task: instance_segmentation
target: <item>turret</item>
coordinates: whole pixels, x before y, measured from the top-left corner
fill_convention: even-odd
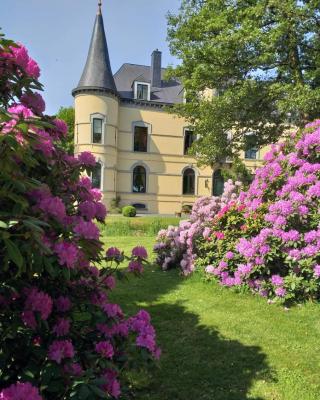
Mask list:
[[[116,194],[117,138],[118,130],[119,98],[111,68],[109,55],[101,8],[103,7],[99,0],[98,9],[86,63],[79,83],[72,93],[75,98],[75,154],[85,151],[90,151],[95,155],[97,162],[97,167],[92,176],[93,186],[100,187],[103,192],[106,205]]]

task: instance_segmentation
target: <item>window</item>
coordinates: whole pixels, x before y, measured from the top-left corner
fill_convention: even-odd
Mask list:
[[[92,186],[93,188],[102,189],[102,164],[99,162],[97,162],[91,174]]]
[[[212,188],[213,192],[213,196],[220,196],[223,194],[224,188],[224,178],[223,178],[221,169],[219,169],[215,171],[213,175],[213,183]]]
[[[98,143],[98,144],[102,143],[103,125],[103,120],[100,118],[93,118],[92,123],[92,142],[94,143]]]
[[[257,159],[257,157],[258,149],[254,147],[255,148],[251,148],[245,151],[245,159],[249,159],[253,160]]]
[[[193,169],[189,168],[188,168],[184,171],[183,176],[183,194],[186,195],[194,195],[195,193],[195,173]]]
[[[134,193],[146,193],[146,169],[142,166],[136,166],[133,171],[133,175],[132,190]]]
[[[245,151],[245,159],[250,159],[254,160],[257,159],[258,151],[258,149],[256,145],[257,141],[257,138],[255,134],[250,132],[251,133],[247,133],[245,137],[245,146],[246,144]]]
[[[145,204],[141,203],[136,203],[131,205],[136,208],[138,210],[147,210],[147,208]]]
[[[149,88],[150,88],[148,84],[138,83],[136,83],[136,99],[141,100],[149,100],[150,96],[149,95]]]
[[[148,132],[148,127],[134,126],[134,151],[137,152],[147,152]]]
[[[184,155],[187,155],[189,151],[189,150],[196,139],[196,135],[190,130],[185,130],[184,135]]]

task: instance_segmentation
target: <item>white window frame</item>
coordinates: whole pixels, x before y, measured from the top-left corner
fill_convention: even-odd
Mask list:
[[[105,140],[106,126],[107,122],[106,115],[99,113],[95,113],[90,115],[91,133],[91,144],[96,145],[103,145],[105,144]],[[102,138],[101,143],[94,143],[93,140],[93,134],[94,134],[93,130],[94,126],[93,121],[95,119],[99,119],[103,121],[102,124]]]
[[[134,99],[141,101],[150,101],[151,95],[151,84],[149,83],[137,81],[135,81],[134,84]],[[138,85],[143,85],[148,87],[148,91],[147,100],[138,99],[137,96],[137,91]]]
[[[96,163],[99,163],[101,166],[101,177],[100,188],[97,189],[100,189],[102,193],[104,189],[104,172],[105,166],[104,162],[100,159],[96,160]],[[91,182],[92,180],[92,174],[91,172],[90,176]]]

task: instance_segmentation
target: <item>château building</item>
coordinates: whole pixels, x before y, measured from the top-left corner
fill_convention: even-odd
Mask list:
[[[183,205],[192,205],[200,196],[220,195],[223,189],[222,163],[212,167],[199,168],[195,159],[188,154],[188,150],[196,138],[186,121],[167,112],[167,107],[184,102],[184,91],[181,83],[175,80],[164,80],[165,70],[161,64],[161,53],[158,49],[152,53],[150,66],[126,63],[113,75],[111,68],[101,8],[99,3],[88,55],[84,70],[78,85],[72,92],[75,99],[75,154],[88,150],[96,156],[97,164],[92,176],[93,186],[101,188],[104,196],[104,202],[108,206],[111,200],[120,195],[122,205],[134,205],[140,212],[166,214],[173,214],[181,210]],[[260,151],[251,148],[243,156],[248,167],[254,170],[260,164],[261,156]]]

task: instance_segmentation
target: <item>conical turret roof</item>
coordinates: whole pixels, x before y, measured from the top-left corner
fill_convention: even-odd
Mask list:
[[[86,64],[78,85],[71,93],[75,96],[77,93],[89,91],[99,91],[111,93],[117,95],[117,91],[111,68],[107,43],[105,32],[103,19],[101,11],[101,6],[99,3],[99,7],[95,22]]]

